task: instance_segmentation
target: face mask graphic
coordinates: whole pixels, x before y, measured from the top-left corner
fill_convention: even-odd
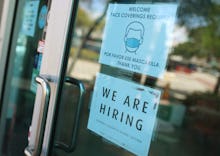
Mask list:
[[[135,53],[136,55],[136,52],[139,48],[143,42],[144,32],[144,28],[143,24],[137,21],[135,21],[130,23],[129,23],[127,27],[126,28],[124,39],[125,49],[126,47],[126,52]]]
[[[141,36],[141,31],[139,30],[135,30],[131,29],[131,31],[130,29],[125,37],[125,46],[127,51],[130,52],[136,52],[139,48],[139,47],[141,44],[141,39],[142,41]]]
[[[126,46],[132,48],[138,48],[140,45],[140,40],[139,40],[135,38],[127,38],[126,42]]]

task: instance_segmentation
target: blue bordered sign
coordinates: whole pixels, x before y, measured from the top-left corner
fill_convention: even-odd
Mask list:
[[[108,8],[107,15],[106,23],[100,55],[99,61],[100,63],[135,72],[155,77],[162,78],[166,67],[167,58],[172,41],[172,37],[171,35],[173,30],[176,14],[177,8],[177,4],[163,4],[110,4]]]
[[[38,25],[40,29],[43,29],[45,27],[47,19],[47,14],[48,10],[46,5],[42,6],[42,7],[39,14]]]
[[[96,80],[90,109],[90,113],[88,125],[88,129],[89,129],[108,140],[139,156],[146,156],[148,153],[151,141],[152,133],[154,128],[161,92],[158,90],[154,89],[131,82],[126,81],[103,74],[98,74]]]
[[[37,16],[39,4],[39,0],[34,0],[36,1],[31,0],[33,1],[27,1],[25,4],[24,12],[24,16],[22,24],[22,33],[28,36],[29,36],[33,37],[35,32],[35,27],[37,19]]]

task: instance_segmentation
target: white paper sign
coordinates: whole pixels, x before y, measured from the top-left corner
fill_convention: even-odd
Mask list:
[[[167,58],[170,46],[172,41],[171,36],[173,30],[177,7],[177,4],[110,4],[108,8],[106,25],[104,33],[99,62],[108,65],[124,69],[131,71],[148,75],[156,77],[162,78],[165,70]]]
[[[90,111],[89,121],[88,124],[88,128],[103,137],[120,146],[137,155],[142,156],[146,156],[148,153],[157,112],[161,93],[159,90],[157,90],[130,82],[116,78],[102,74],[98,74],[95,85]]]
[[[32,1],[27,1],[25,4],[24,14],[22,26],[22,31],[25,35],[33,37],[35,32],[35,28],[37,17],[38,9],[40,1],[38,0],[30,0]]]

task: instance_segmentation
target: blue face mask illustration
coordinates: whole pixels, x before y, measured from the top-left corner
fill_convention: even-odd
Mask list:
[[[125,49],[126,47],[126,52],[135,53],[136,55],[136,52],[139,48],[143,42],[144,34],[144,27],[142,23],[135,21],[130,23],[129,23],[127,27],[126,28],[124,39]]]
[[[140,40],[139,40],[135,38],[127,38],[126,42],[126,46],[132,48],[138,48],[140,45]]]

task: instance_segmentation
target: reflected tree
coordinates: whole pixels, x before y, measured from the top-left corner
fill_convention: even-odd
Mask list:
[[[220,54],[218,50],[220,47],[220,7],[219,3],[216,3],[216,0],[148,0],[132,0],[128,2],[141,2],[139,3],[146,2],[175,2],[179,3],[177,23],[182,26],[186,27],[189,32],[189,41],[185,43],[180,44],[174,48],[174,54],[179,54],[188,59],[193,56],[206,58],[215,57],[219,60],[220,58]],[[81,50],[84,48],[87,41],[91,36],[92,33],[97,27],[104,18],[106,14],[107,10],[108,3],[119,2],[125,3],[129,0],[105,0],[100,2],[106,7],[103,12],[94,22],[90,23],[83,23],[84,22],[89,21],[82,13],[81,17],[83,26],[89,24],[87,31],[83,37],[82,41],[78,49],[75,53],[74,59],[79,56]],[[81,0],[85,3],[92,8],[93,0]],[[69,69],[69,73],[73,69],[75,60],[73,61]],[[217,83],[215,89],[215,93],[217,93],[220,83]],[[220,76],[219,79],[220,82]]]
[[[194,56],[202,58],[206,58],[209,64],[210,58],[215,58],[220,61],[220,51],[219,53],[220,45],[220,5],[212,0],[181,0],[180,5],[178,16],[178,24],[184,26],[188,29],[189,33],[189,39],[187,42],[177,45],[174,49],[174,53],[172,54],[177,54],[182,56],[187,59],[188,59]],[[217,95],[220,85],[220,75],[218,81],[213,92]],[[219,65],[212,68],[218,68],[219,71]]]
[[[108,7],[108,3],[112,3],[118,1],[116,0],[105,0],[105,8],[102,14],[96,19],[92,25],[93,26],[90,26],[86,34],[87,35],[84,35],[80,46],[77,51],[76,51],[73,59],[75,60],[75,59],[79,57],[80,53],[84,47],[85,47],[86,43],[90,37],[92,33],[101,22],[104,18],[106,14]],[[70,73],[73,69],[75,61],[73,61],[70,65],[70,67],[68,73],[69,75]],[[83,0],[86,1],[91,4],[90,5],[91,7],[92,0]]]
[[[79,7],[78,12],[78,18],[76,23],[76,27],[84,27],[88,28],[90,26],[92,22],[88,14],[83,8]]]

